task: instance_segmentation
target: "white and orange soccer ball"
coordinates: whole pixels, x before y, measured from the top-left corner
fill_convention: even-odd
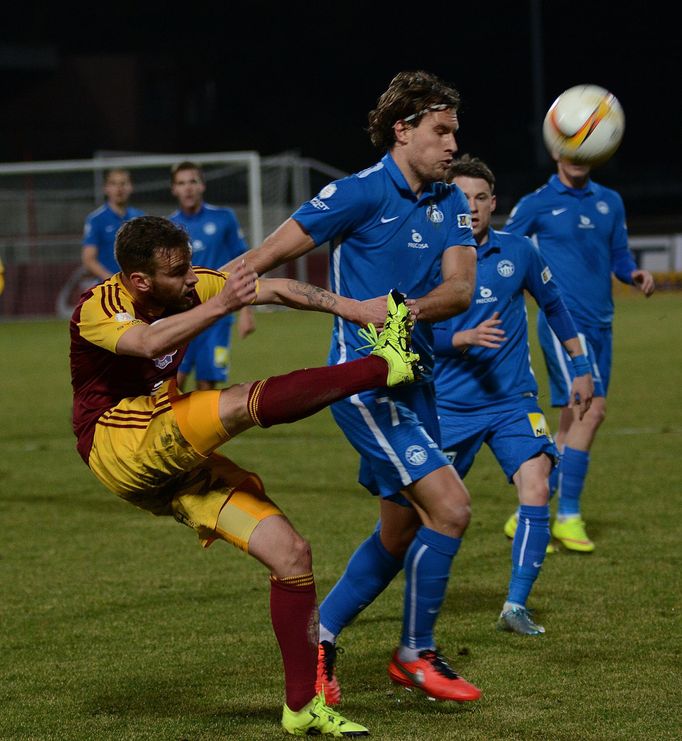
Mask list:
[[[597,85],[585,84],[569,88],[559,95],[548,110],[543,123],[543,137],[550,154],[568,158],[575,162],[591,165],[603,164],[613,155],[620,145],[624,134],[625,118],[621,104],[615,96],[607,90]]]

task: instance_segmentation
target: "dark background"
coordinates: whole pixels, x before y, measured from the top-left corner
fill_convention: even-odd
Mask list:
[[[552,1],[417,3],[298,2],[276,3],[255,1],[248,3],[194,3],[174,9],[168,4],[102,5],[60,4],[42,8],[30,2],[13,9],[13,21],[0,29],[0,84],[3,108],[0,135],[0,162],[91,157],[96,150],[162,153],[256,150],[264,155],[293,150],[351,173],[379,159],[366,134],[367,114],[396,71],[421,68],[432,71],[457,87],[461,94],[459,150],[483,157],[497,173],[499,211],[508,208],[519,196],[543,183],[554,168],[537,137],[545,110],[563,89],[582,82],[605,86],[619,98],[627,116],[624,142],[612,160],[595,172],[595,179],[623,193],[631,226],[642,232],[682,230],[682,128],[680,36],[663,3],[567,2]]]

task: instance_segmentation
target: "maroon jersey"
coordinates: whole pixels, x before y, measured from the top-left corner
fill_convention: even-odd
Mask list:
[[[117,343],[125,331],[139,324],[150,324],[164,317],[151,317],[143,312],[123,285],[120,273],[84,293],[74,311],[70,323],[70,359],[73,394],[73,429],[76,436],[78,452],[87,464],[92,444],[96,422],[104,412],[117,404],[121,399],[152,394],[163,382],[175,376],[186,349],[186,344],[158,358],[152,359],[116,354]],[[225,275],[216,271],[195,268],[199,280],[193,295],[193,304],[197,305],[220,291],[224,285]]]

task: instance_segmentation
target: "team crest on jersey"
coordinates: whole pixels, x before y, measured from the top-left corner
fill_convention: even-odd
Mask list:
[[[610,209],[607,203],[603,201],[598,201],[596,204],[596,208],[599,212],[600,213],[604,215],[608,214]]]
[[[442,211],[435,204],[431,204],[427,209],[427,218],[433,223],[442,223],[444,219],[444,215]]]
[[[472,220],[470,214],[457,214],[457,223],[458,227],[463,228],[472,228]]]
[[[405,452],[405,457],[408,462],[409,463],[414,466],[420,466],[427,462],[428,453],[422,446],[416,445],[410,445]]]
[[[173,352],[160,357],[153,360],[155,366],[161,370],[162,370],[169,366],[172,362],[175,355],[179,351],[175,350]]]
[[[114,318],[118,322],[128,322],[133,320],[133,317],[127,312],[121,312],[116,314]]]
[[[204,225],[203,229],[204,233],[208,235],[212,235],[216,233],[217,229],[216,224],[212,222],[208,222]]]
[[[541,273],[541,277],[543,284],[547,284],[552,277],[551,271],[550,270],[548,266],[545,266]]]
[[[529,413],[528,418],[535,437],[547,437],[551,442],[552,438],[544,416],[542,413]]]
[[[335,193],[338,187],[333,183],[331,183],[326,186],[320,191],[319,196],[322,199],[326,199],[332,197]]]
[[[515,271],[515,267],[512,261],[505,259],[500,261],[497,265],[497,271],[500,276],[507,278],[512,277]]]

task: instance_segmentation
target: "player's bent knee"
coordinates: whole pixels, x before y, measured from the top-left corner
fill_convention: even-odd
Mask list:
[[[263,519],[252,532],[248,545],[248,552],[269,568],[275,576],[279,578],[312,571],[312,552],[309,542],[298,533],[287,519],[282,515]]]

